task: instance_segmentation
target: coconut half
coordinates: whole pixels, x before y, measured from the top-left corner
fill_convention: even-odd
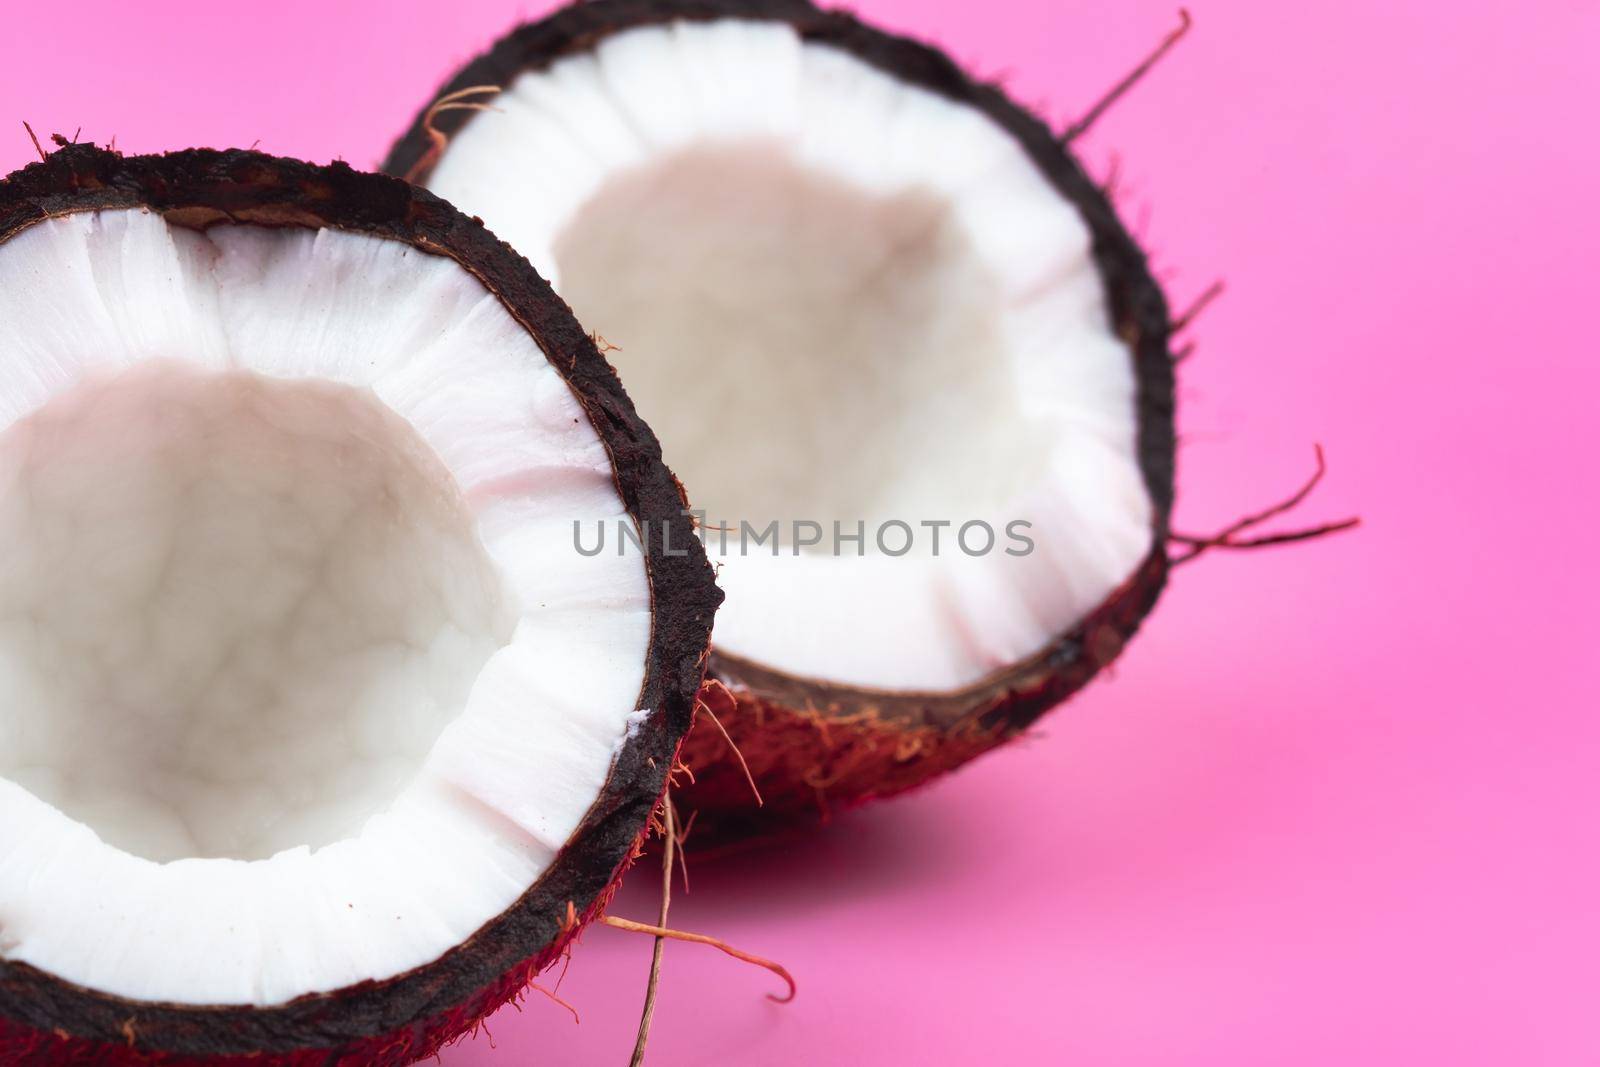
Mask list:
[[[404,1063],[426,1055],[521,990],[602,906],[644,833],[689,720],[718,595],[657,445],[577,321],[525,261],[442,200],[393,179],[236,151],[133,157],[72,145],[0,182],[0,950],[0,1063]],[[585,557],[571,550],[574,516],[672,530],[685,551]]]
[[[1167,574],[1165,543],[1174,479],[1173,379],[1167,305],[1136,244],[1056,135],[994,87],[975,83],[941,52],[796,0],[595,0],[518,28],[460,71],[442,91],[492,109],[424,109],[384,166],[415,175],[515,244],[615,351],[610,353],[707,521],[706,540],[729,600],[718,617],[710,670],[732,699],[709,698],[767,799],[760,813],[720,731],[702,721],[688,743],[698,782],[684,795],[712,821],[812,813],[914,786],[1016,735],[1115,658],[1154,604]]]

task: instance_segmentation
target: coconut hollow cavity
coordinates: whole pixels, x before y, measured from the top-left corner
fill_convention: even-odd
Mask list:
[[[718,595],[657,445],[581,327],[526,262],[443,201],[392,179],[236,151],[130,157],[75,145],[0,182],[0,732],[0,1062],[402,1063],[427,1054],[520,990],[602,905],[645,831],[690,714]],[[675,554],[583,556],[571,549],[574,518],[676,529]]]
[[[812,812],[912,787],[1015,735],[1116,657],[1153,605],[1167,575],[1165,544],[1174,481],[1173,386],[1167,306],[1134,242],[1056,135],[994,88],[972,82],[942,53],[796,0],[595,0],[517,29],[460,72],[443,93],[498,86],[491,111],[425,110],[385,164],[392,173],[413,173],[519,247],[600,335],[710,525],[708,545],[729,598],[717,621],[711,672],[728,692],[711,700],[768,803],[757,817],[742,768],[713,723],[697,725],[686,750],[698,780],[684,795],[714,821]],[[779,537],[754,543],[741,523],[760,533],[776,519]]]

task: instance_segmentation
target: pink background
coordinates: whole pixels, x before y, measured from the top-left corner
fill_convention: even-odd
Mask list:
[[[1194,35],[1082,145],[1096,173],[1121,152],[1127,209],[1180,305],[1220,274],[1231,288],[1195,331],[1202,347],[1183,373],[1180,525],[1201,531],[1281,495],[1308,472],[1313,441],[1327,445],[1332,473],[1304,519],[1363,514],[1362,531],[1322,545],[1207,561],[1184,570],[1116,674],[1046,721],[1037,739],[984,760],[921,796],[842,819],[825,833],[737,858],[697,864],[672,919],[788,962],[802,984],[795,1004],[769,1004],[769,977],[694,946],[669,946],[652,1063],[1523,1064],[1600,1062],[1600,694],[1594,676],[1596,311],[1600,4],[1552,0],[1525,5],[1359,2],[1323,5],[1196,1]],[[155,4],[12,5],[0,50],[0,165],[30,158],[20,121],[137,150],[232,144],[371,165],[447,71],[532,8],[506,0],[226,3]],[[884,23],[935,39],[1064,123],[1174,23],[1173,2],[873,0],[860,9]],[[443,1057],[448,1065],[626,1061],[647,970],[648,939],[598,928],[588,933],[561,988],[583,1023],[537,995]],[[614,910],[643,919],[654,909],[653,872],[627,888]]]

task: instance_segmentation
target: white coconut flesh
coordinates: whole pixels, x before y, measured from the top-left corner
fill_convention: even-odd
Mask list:
[[[1136,459],[1136,385],[1129,348],[1114,334],[1085,223],[1007,132],[978,110],[906,84],[844,51],[804,41],[783,23],[731,20],[634,28],[607,38],[594,50],[521,75],[455,135],[428,183],[526,254],[591,327],[620,348],[609,355],[696,504],[714,525],[819,522],[824,543],[801,550],[708,541],[728,597],[716,620],[716,647],[792,674],[873,688],[943,691],[977,681],[1045,647],[1125,582],[1152,546],[1152,505]],[[976,525],[959,547],[959,527],[977,519],[996,531],[994,550]],[[866,528],[865,548],[832,539],[835,520],[845,535]],[[1007,534],[1015,520],[1027,521],[1033,551]],[[914,547],[903,556],[904,530],[878,528],[895,519],[912,527]]]
[[[514,903],[550,863],[596,798],[637,712],[651,625],[648,580],[640,555],[584,557],[572,550],[571,521],[627,521],[607,452],[569,387],[503,305],[459,264],[389,240],[332,231],[221,225],[199,234],[142,211],[109,211],[43,221],[0,246],[0,936],[0,955],[108,994],[155,1002],[267,1005],[398,974],[436,959]]]

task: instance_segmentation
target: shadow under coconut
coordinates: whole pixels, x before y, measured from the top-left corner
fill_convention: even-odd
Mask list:
[[[897,891],[914,882],[938,881],[949,869],[948,835],[939,827],[937,814],[915,803],[878,806],[838,814],[829,821],[794,825],[770,837],[695,851],[691,834],[687,860],[687,892],[681,871],[674,876],[672,907],[677,920],[668,924],[698,929],[698,903],[719,919],[807,913],[832,908],[838,901]],[[659,869],[661,854],[658,842],[652,844],[623,885],[611,910],[618,914],[653,914],[659,906]]]

